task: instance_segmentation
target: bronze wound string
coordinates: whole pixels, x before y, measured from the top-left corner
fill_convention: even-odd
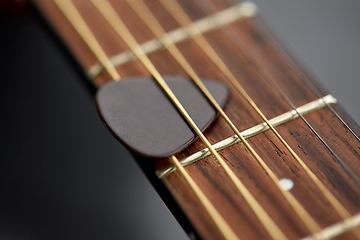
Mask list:
[[[143,21],[152,31],[157,38],[161,41],[164,46],[171,54],[189,75],[195,82],[204,93],[206,95],[208,94],[203,90],[201,80],[190,65],[186,60],[174,43],[169,37],[156,18],[152,13],[143,0],[127,0],[128,3]],[[237,128],[233,124],[220,107],[220,110],[216,108],[224,118],[232,129],[246,146],[261,165],[293,208],[303,222],[313,234],[320,231],[321,229],[315,221],[309,214],[294,197],[290,192],[283,190],[279,184],[279,179],[275,174],[262,159],[239,132]]]
[[[98,42],[91,32],[84,20],[79,13],[74,5],[71,0],[54,0],[58,6],[88,46],[98,58],[98,59],[102,64],[109,62],[109,60]],[[181,165],[178,160],[175,156],[171,156],[169,159],[179,171],[188,183],[194,192],[221,232],[226,239],[239,239],[215,208],[207,198],[191,177]],[[120,76],[117,72],[113,66],[108,64],[106,68],[105,68],[109,73],[116,81],[120,81]]]
[[[183,108],[165,82],[160,74],[136,41],[133,36],[122,21],[120,17],[113,8],[111,4],[106,0],[91,0],[94,4],[108,22],[122,38],[134,53],[153,76],[166,93],[170,99],[175,105],[183,116],[199,137],[212,153],[235,185],[239,191],[266,228],[271,230],[270,233],[274,239],[287,239],[283,232],[278,227],[244,185],[223,159],[212,146]]]
[[[190,19],[176,0],[159,0],[163,5],[180,24],[185,30],[191,28],[192,31],[196,31],[199,33],[193,39],[199,46],[227,77],[230,81],[237,89],[242,95],[262,118],[277,137],[284,145],[296,160],[302,167],[315,184],[325,197],[330,203],[338,214],[345,220],[351,217],[350,213],[347,210],[328,189],[314,173],[310,169],[301,159],[271,124],[244,89],[237,80],[205,38],[196,28],[192,23],[191,19]],[[360,232],[357,234],[357,230],[353,229],[354,234],[358,235],[358,239],[360,236]]]

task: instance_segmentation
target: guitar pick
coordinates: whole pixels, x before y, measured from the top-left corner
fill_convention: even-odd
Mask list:
[[[181,151],[193,141],[196,137],[193,131],[154,79],[147,77],[129,77],[116,82],[110,82],[103,86],[98,92],[96,96],[97,108],[101,118],[113,135],[116,138],[132,151],[144,156],[157,158],[167,157]],[[178,76],[163,76],[166,82],[198,127],[203,131],[208,127],[218,114],[195,84],[191,80]],[[229,93],[228,88],[224,85],[217,82],[206,80],[202,80],[204,84],[221,107],[225,106]]]

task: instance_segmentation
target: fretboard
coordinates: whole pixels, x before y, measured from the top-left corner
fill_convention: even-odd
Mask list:
[[[232,235],[224,235],[224,229],[229,228],[238,239],[332,239],[360,239],[360,153],[359,130],[337,104],[336,99],[322,90],[276,42],[257,17],[256,7],[248,2],[232,5],[222,0],[187,0],[179,1],[181,7],[192,22],[184,26],[176,15],[159,0],[145,0],[146,8],[155,15],[171,42],[175,45],[198,76],[223,83],[230,88],[231,95],[224,111],[240,134],[236,134],[221,115],[203,134],[246,190],[238,186],[229,174],[199,138],[184,150],[175,155],[189,175],[225,222],[226,227],[219,226],[186,177],[167,158],[153,159],[134,154],[137,161],[190,236],[198,236],[204,239],[222,239]],[[89,28],[101,48],[122,79],[132,76],[150,76],[149,68],[140,61],[138,57],[92,2],[84,0],[73,0],[74,5]],[[75,57],[92,83],[99,88],[113,79],[102,65],[94,52],[79,34],[73,24],[55,2],[46,0],[35,0],[36,4]],[[120,17],[160,75],[177,75],[188,77],[189,73],[169,51],[164,44],[149,28],[132,6],[125,1],[111,1],[111,5]],[[204,38],[211,48],[205,48],[200,44],[199,35]],[[210,52],[215,52],[225,67],[220,65]],[[237,83],[231,82],[232,76]]]

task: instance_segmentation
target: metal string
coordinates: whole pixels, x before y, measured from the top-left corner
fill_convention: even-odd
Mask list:
[[[128,4],[132,7],[137,14],[143,21],[152,31],[157,38],[172,55],[184,69],[195,82],[203,92],[202,83],[200,79],[188,62],[186,60],[174,43],[169,37],[161,25],[153,14],[150,10],[146,5],[143,0],[127,0]],[[279,180],[274,173],[256,152],[239,132],[237,128],[233,124],[221,108],[218,110],[225,119],[231,127],[241,140],[251,152],[267,173],[282,193],[286,199],[294,209],[303,222],[313,234],[314,234],[322,229],[319,226],[315,221],[294,197],[290,192],[283,190],[279,184]],[[207,95],[206,92],[203,94]]]
[[[218,161],[252,209],[258,216],[265,226],[271,226],[271,234],[273,234],[274,239],[287,239],[283,232],[281,231],[249,191],[219,154],[213,147],[192,120],[170,89],[160,74],[134,38],[112,6],[107,0],[91,0],[94,4],[108,22],[122,38],[134,53],[153,76],[158,83],[163,89],[174,104],[195,132],[212,153]]]
[[[71,0],[54,0],[60,9],[68,19],[73,26],[88,46],[98,58],[101,63],[105,63],[110,62],[108,58],[92,33]],[[239,239],[233,231],[225,221],[191,177],[186,171],[175,156],[171,156],[169,159],[178,170],[188,183],[201,202],[208,213],[226,239]],[[111,65],[107,65],[106,69],[113,78],[117,81],[121,79],[114,66],[110,64]]]
[[[278,138],[285,146],[289,150],[293,156],[304,169],[323,194],[334,208],[339,215],[346,221],[351,215],[347,210],[335,197],[301,159],[275,129],[248,94],[246,92],[233,75],[205,38],[197,28],[190,19],[178,3],[174,0],[159,0],[163,5],[181,25],[186,31],[191,27],[192,31],[196,30],[199,34],[192,38],[214,62],[219,68],[228,78],[234,85],[243,96],[258,113],[263,119]],[[353,232],[360,237],[360,233],[359,233],[353,228]]]

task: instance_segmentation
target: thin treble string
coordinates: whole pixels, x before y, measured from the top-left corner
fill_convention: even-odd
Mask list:
[[[143,0],[127,0],[128,4],[132,7],[137,14],[143,21],[152,31],[157,38],[172,55],[184,69],[195,82],[204,93],[207,96],[207,92],[203,91],[202,87],[202,83],[200,79],[193,69],[168,35],[167,34],[159,22],[144,2]],[[303,222],[313,234],[321,230],[320,226],[316,222],[301,205],[294,197],[290,192],[283,190],[279,184],[279,179],[263,160],[249,144],[239,132],[237,128],[233,124],[224,111],[219,107],[214,106],[221,114],[241,140],[251,152],[264,169],[287,200],[294,209]]]
[[[208,56],[219,68],[228,78],[234,85],[243,96],[251,105],[263,119],[278,138],[285,146],[289,150],[293,156],[303,168],[337,212],[346,222],[346,219],[351,217],[351,215],[347,210],[335,197],[320,180],[309,168],[275,129],[254,102],[230,71],[205,38],[193,23],[178,3],[174,0],[159,0],[168,10],[173,16],[182,26],[186,30],[191,26],[192,31],[196,31],[197,35],[193,37],[194,41],[199,45]],[[355,228],[353,231],[355,232]]]
[[[80,36],[100,62],[115,81],[118,81],[120,78],[120,76],[102,48],[78,11],[73,3],[69,0],[53,0],[58,6],[71,23]]]
[[[106,55],[82,17],[71,0],[54,0],[60,9],[68,19],[78,33],[93,52],[96,57],[97,55],[99,62],[101,59],[101,63],[110,63],[105,68],[112,77],[117,81],[121,79],[114,66],[111,64],[109,59]],[[204,194],[195,182],[185,170],[175,156],[171,156],[169,159],[178,170],[188,183],[203,205],[206,210],[226,239],[239,239]]]
[[[274,239],[288,239],[276,225],[240,180],[220,155],[214,148],[196,125],[192,120],[175,96],[162,77],[135,39],[111,5],[107,0],[92,0],[93,3],[109,23],[122,38],[137,57],[149,71],[171,100],[192,128],[218,161],[227,174],[253,210],[255,212],[261,217],[261,220],[269,226],[274,226],[272,231]]]
[[[279,45],[275,39],[275,38],[259,19],[257,19],[258,26],[259,25],[260,25],[263,31],[258,31],[261,32],[266,32],[270,43],[277,49],[276,54],[281,58],[278,52],[282,52],[281,53],[285,59],[287,60],[283,62],[292,70],[293,70],[300,79],[316,94],[318,98],[322,98],[323,96],[319,90],[312,82],[295,62],[284,49],[284,48]],[[354,137],[360,142],[360,138],[351,128],[341,117],[331,105],[325,102],[324,102],[329,109],[341,122]]]

